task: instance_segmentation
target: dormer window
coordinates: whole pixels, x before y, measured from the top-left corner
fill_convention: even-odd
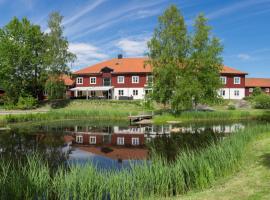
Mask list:
[[[139,76],[132,76],[132,83],[139,83]]]
[[[83,84],[83,77],[77,77],[76,82],[78,84]]]
[[[241,82],[241,78],[239,77],[234,77],[234,84],[240,84]]]

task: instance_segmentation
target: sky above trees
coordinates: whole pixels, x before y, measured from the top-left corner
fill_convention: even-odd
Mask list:
[[[78,59],[74,65],[73,69],[84,67],[100,61],[114,57],[121,52],[127,57],[134,56],[143,56],[147,49],[145,44],[151,37],[154,28],[157,24],[157,17],[171,4],[176,4],[184,16],[188,26],[192,25],[196,16],[202,11],[209,19],[209,23],[213,28],[213,33],[221,39],[224,46],[224,64],[250,73],[250,76],[259,77],[270,77],[270,28],[268,20],[270,19],[270,0],[229,0],[225,1],[209,0],[140,0],[67,0],[63,1],[47,0],[40,1],[36,0],[0,0],[0,27],[4,26],[15,16],[20,18],[27,17],[34,23],[41,24],[42,30],[47,31],[47,21],[49,13],[53,11],[59,11],[64,17],[65,35],[70,42],[70,50],[77,54]]]

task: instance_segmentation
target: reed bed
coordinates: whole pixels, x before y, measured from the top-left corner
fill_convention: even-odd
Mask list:
[[[219,178],[227,176],[233,173],[242,166],[244,158],[247,154],[247,149],[250,143],[255,140],[260,133],[265,133],[270,131],[270,125],[257,125],[259,126],[248,127],[244,130],[240,131],[216,144],[213,144],[206,148],[196,152],[192,151],[185,151],[180,153],[174,162],[169,163],[157,155],[153,156],[151,163],[145,161],[142,165],[132,165],[130,169],[126,169],[118,171],[101,171],[91,164],[83,166],[72,166],[67,170],[63,168],[58,169],[56,173],[51,174],[48,164],[36,155],[28,157],[27,162],[16,167],[10,163],[3,160],[0,161],[0,199],[73,199],[112,199],[110,200],[156,198],[169,197],[183,194],[191,190],[204,189],[214,184]]]

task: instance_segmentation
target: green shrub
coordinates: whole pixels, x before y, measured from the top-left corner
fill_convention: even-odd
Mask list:
[[[229,105],[228,106],[228,110],[235,110],[236,109],[235,105],[231,104]]]
[[[260,94],[262,95],[255,96],[253,99],[254,103],[254,107],[258,109],[270,109],[270,96],[265,94]]]
[[[20,96],[16,107],[19,109],[31,109],[36,108],[38,103],[36,99],[29,95],[28,95],[24,97],[21,96],[21,98]]]

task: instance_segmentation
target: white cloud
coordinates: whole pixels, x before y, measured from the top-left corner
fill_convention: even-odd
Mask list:
[[[74,22],[81,18],[81,17],[85,15],[96,8],[104,2],[106,1],[104,0],[98,0],[93,3],[91,0],[91,4],[90,4],[86,6],[82,9],[81,9],[71,17],[64,21],[63,24],[64,25],[66,25]]]
[[[75,68],[89,66],[97,62],[108,58],[108,55],[105,54],[100,51],[100,49],[93,45],[86,43],[70,43],[69,46],[69,51],[77,55],[77,59],[74,64]]]
[[[248,60],[252,59],[251,58],[251,56],[247,54],[245,54],[241,53],[243,54],[238,54],[237,57],[238,58],[245,61]]]
[[[237,3],[231,4],[227,6],[225,6],[220,9],[218,9],[213,12],[206,14],[207,18],[212,19],[216,18],[233,13],[245,8],[253,6],[260,4],[267,3],[269,3],[269,0],[249,0],[244,2],[238,1]]]
[[[116,43],[116,46],[121,49],[124,53],[125,55],[130,56],[144,56],[147,50],[147,42],[149,38],[137,39],[138,40],[134,39],[125,38],[120,40]]]

